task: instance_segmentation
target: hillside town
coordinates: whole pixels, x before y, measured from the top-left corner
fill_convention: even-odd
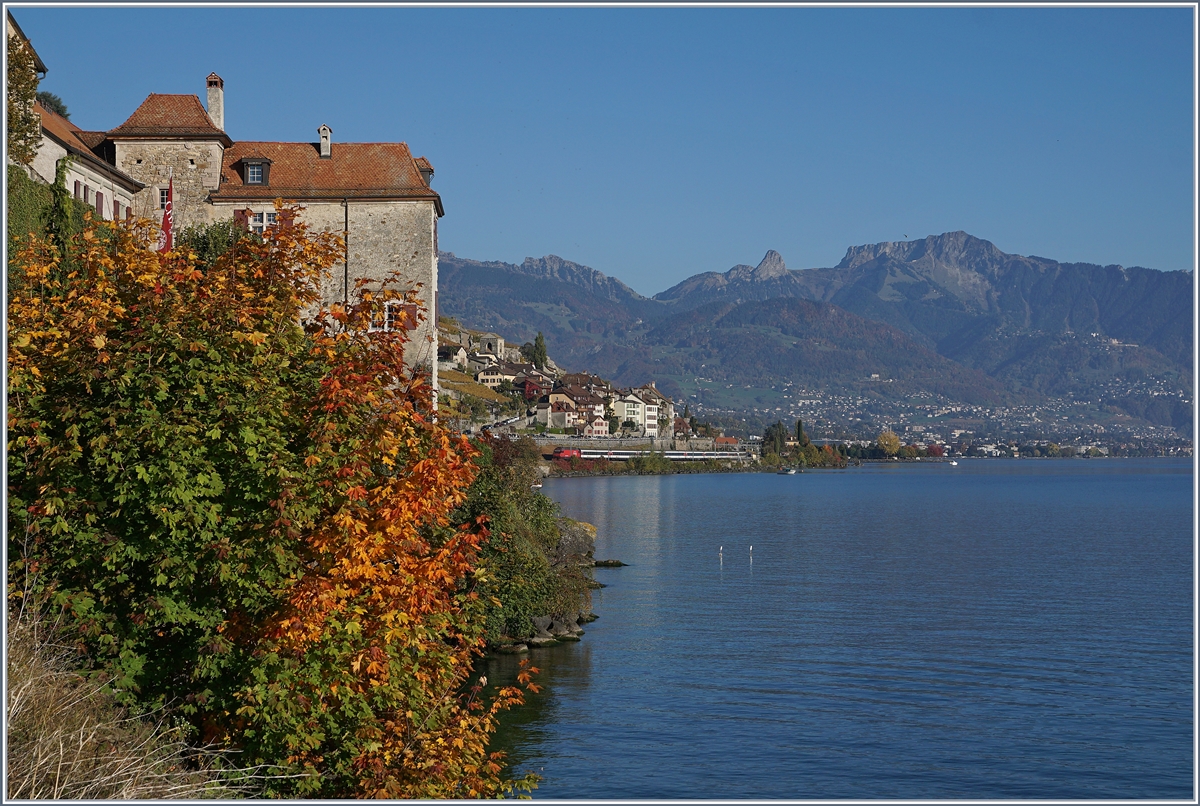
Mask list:
[[[691,450],[739,450],[744,444],[739,438],[725,435],[723,429],[699,423],[686,407],[678,411],[673,400],[661,392],[653,381],[638,387],[618,388],[603,378],[586,372],[564,372],[547,354],[540,334],[535,342],[515,346],[496,333],[471,330],[446,317],[439,321],[438,369],[440,380],[440,410],[468,432],[475,428],[554,439],[564,437],[611,440],[626,439],[659,448],[674,447]]]

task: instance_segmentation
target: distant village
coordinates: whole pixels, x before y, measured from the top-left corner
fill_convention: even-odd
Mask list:
[[[445,317],[438,321],[439,413],[460,420],[459,426],[468,432],[474,422],[490,427],[500,426],[511,432],[609,439],[631,438],[654,443],[684,440],[692,450],[738,450],[742,442],[715,427],[699,424],[686,408],[677,412],[674,401],[657,389],[654,382],[631,388],[619,388],[600,377],[584,372],[566,373],[532,343],[515,346],[496,333],[470,330]]]

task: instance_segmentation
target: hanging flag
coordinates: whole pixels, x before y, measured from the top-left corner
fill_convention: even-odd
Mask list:
[[[165,253],[173,250],[173,177],[169,179],[169,184],[167,196],[158,243],[160,253]]]

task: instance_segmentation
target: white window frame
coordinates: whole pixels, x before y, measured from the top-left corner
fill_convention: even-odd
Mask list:
[[[384,304],[384,309],[381,317],[374,317],[369,330],[386,332],[397,331],[404,331],[408,329],[415,329],[415,321],[413,328],[405,328],[403,323],[405,318],[404,313],[404,307],[407,303],[403,300],[386,300]],[[274,223],[274,214],[270,214]],[[496,379],[495,383],[500,382]]]
[[[246,175],[246,179],[245,184],[250,185],[260,185],[264,184],[264,166],[260,163],[247,163],[245,167]]]
[[[159,210],[165,210],[168,198],[169,190],[168,188],[159,188]]]
[[[274,212],[259,212],[251,215],[249,219],[249,226],[251,231],[259,234],[263,234],[266,228],[273,226],[277,223],[277,214]]]

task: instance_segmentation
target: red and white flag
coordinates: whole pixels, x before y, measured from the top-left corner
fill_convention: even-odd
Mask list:
[[[173,248],[173,176],[169,181],[167,197],[162,222],[160,235],[158,241],[158,252],[163,253],[170,252]]]

